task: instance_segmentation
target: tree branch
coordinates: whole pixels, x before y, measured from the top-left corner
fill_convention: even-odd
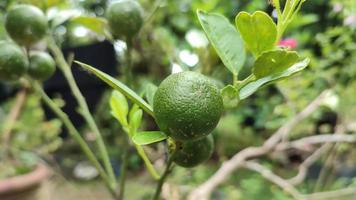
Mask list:
[[[276,145],[280,142],[283,137],[284,139],[296,125],[302,120],[307,117],[311,114],[320,106],[327,95],[329,90],[325,90],[311,102],[308,106],[280,128],[260,147],[249,147],[241,151],[236,154],[229,160],[225,161],[219,169],[206,181],[201,185],[192,191],[188,196],[188,200],[197,200],[195,199],[205,200],[209,198],[213,190],[226,180],[230,175],[232,173],[243,165],[244,162],[249,159],[267,154],[274,149]]]
[[[298,200],[304,200],[303,195],[299,193],[299,191],[291,184],[286,180],[275,174],[270,170],[262,165],[256,162],[252,161],[248,161],[243,164],[244,167],[251,170],[255,171],[259,173],[265,178],[273,183],[277,185],[281,188],[285,190],[284,191],[288,193],[293,197]]]
[[[323,145],[319,148],[306,159],[304,161],[299,167],[299,170],[297,175],[289,179],[288,182],[293,185],[298,185],[304,181],[306,177],[308,170],[312,164],[316,162],[324,153],[332,147],[332,145],[328,143]]]
[[[356,135],[336,134],[326,134],[322,135],[318,135],[306,137],[299,139],[294,141],[277,144],[276,148],[274,149],[277,151],[281,151],[292,148],[302,149],[305,145],[312,145],[326,143],[337,143],[341,142],[348,143],[355,143],[356,141]]]

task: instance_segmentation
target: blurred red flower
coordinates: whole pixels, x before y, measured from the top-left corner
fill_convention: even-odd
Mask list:
[[[284,47],[291,49],[295,49],[297,47],[298,43],[296,39],[292,38],[286,38],[288,39],[283,39],[279,41],[278,45]]]

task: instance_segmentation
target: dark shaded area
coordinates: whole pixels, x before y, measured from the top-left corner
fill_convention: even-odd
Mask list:
[[[71,54],[74,54],[76,60],[80,61],[95,67],[100,70],[114,76],[118,74],[115,51],[112,44],[107,41],[93,44],[79,47],[63,49],[64,56],[67,57]],[[57,69],[56,74],[43,84],[46,92],[50,97],[54,97],[60,95],[66,103],[63,109],[68,115],[76,127],[80,127],[84,121],[77,111],[77,103],[71,92],[69,86],[61,72]],[[72,71],[75,79],[83,95],[87,101],[90,111],[94,110],[102,95],[106,86],[102,81],[82,70],[77,64],[73,64]],[[46,116],[50,119],[56,117],[49,109],[45,107]],[[68,134],[65,128],[62,133],[64,137]]]

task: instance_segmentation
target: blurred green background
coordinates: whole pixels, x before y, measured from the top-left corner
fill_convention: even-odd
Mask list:
[[[342,122],[347,128],[346,132],[356,132],[356,0],[307,0],[298,15],[287,30],[284,39],[292,41],[295,49],[303,56],[312,59],[309,67],[300,74],[292,78],[263,88],[247,100],[241,103],[237,109],[228,110],[224,115],[214,133],[216,144],[214,155],[209,162],[194,169],[176,168],[170,180],[178,185],[182,191],[186,191],[198,185],[211,176],[221,163],[231,157],[243,148],[259,145],[277,129],[302,109],[321,92],[326,89],[331,89],[331,93],[321,108],[308,119],[299,124],[292,132],[292,139],[308,135],[333,133],[337,124]],[[219,82],[228,83],[231,77],[208,42],[197,20],[196,9],[220,13],[228,17],[232,22],[238,12],[244,10],[250,12],[261,9],[273,16],[273,7],[265,0],[182,0],[178,1],[160,0],[139,0],[144,7],[146,20],[143,28],[134,44],[133,62],[134,86],[137,91],[146,91],[150,84],[158,85],[165,77],[174,71],[189,69],[197,70],[214,78]],[[31,92],[11,137],[11,150],[16,156],[17,164],[0,161],[0,179],[27,172],[34,164],[34,158],[46,160],[53,168],[56,173],[49,187],[60,192],[54,192],[51,199],[62,199],[61,194],[68,192],[68,199],[89,199],[88,194],[99,195],[96,199],[107,197],[105,189],[95,185],[102,185],[77,145],[63,133],[60,120],[54,119],[47,119],[37,94]],[[21,3],[28,3],[36,5],[43,9],[51,21],[53,33],[63,49],[73,50],[93,44],[103,43],[105,38],[96,31],[71,18],[83,14],[91,16],[103,17],[109,0],[47,0],[45,5],[41,0],[2,0],[0,4],[0,40],[9,39],[2,25],[6,11],[12,6]],[[356,156],[355,145],[334,145],[333,151],[321,158],[311,169],[306,180],[297,188],[306,193],[330,190],[356,185]],[[213,199],[260,200],[287,200],[292,199],[282,190],[271,184],[256,173],[241,170],[236,173],[213,194]],[[113,164],[119,172],[121,148],[125,135],[117,121],[111,116],[108,101],[110,89],[106,87],[96,104],[90,105],[108,146]],[[143,164],[133,148],[129,150],[129,180],[126,199],[143,199],[152,193],[155,184],[146,173]],[[304,152],[288,152],[274,157],[265,157],[263,162],[276,173],[285,177],[291,177],[296,174],[299,165],[308,154]],[[0,82],[0,132],[5,126],[4,121],[14,101],[17,85]],[[113,44],[116,66],[106,66],[121,72],[121,64],[124,60],[125,44],[122,40]],[[165,143],[145,148],[155,164],[162,167]],[[151,130],[157,127],[146,115],[141,130]],[[84,125],[80,127],[87,141],[93,141],[93,136]],[[240,76],[244,77],[249,72],[253,59],[249,58]],[[63,94],[57,93],[58,102],[64,105]],[[322,170],[329,170],[326,177],[319,176]],[[324,165],[325,159],[329,162],[328,166]],[[99,188],[94,192],[92,187]],[[345,197],[350,200],[356,197]],[[40,43],[37,48],[43,48]],[[329,154],[333,155],[331,160]]]

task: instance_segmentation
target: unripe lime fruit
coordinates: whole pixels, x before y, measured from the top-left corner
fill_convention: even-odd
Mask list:
[[[24,52],[17,44],[10,42],[1,41],[0,44],[0,79],[2,80],[9,81],[13,81],[18,79],[23,75],[26,73],[28,66],[28,61],[26,56]]]
[[[30,61],[28,73],[32,78],[42,81],[46,80],[51,77],[54,73],[56,68],[55,63],[53,59],[48,53],[42,52],[35,52],[30,55]]]
[[[178,147],[177,151],[175,152],[173,160],[177,165],[188,168],[194,167],[208,160],[211,156],[213,152],[214,146],[214,141],[212,135],[203,138],[195,141],[182,142]]]
[[[180,141],[188,141],[200,139],[208,135],[216,126],[220,118],[223,111],[223,102],[219,90],[216,85],[211,79],[199,73],[186,71],[170,75],[162,82],[155,93],[153,107],[156,121],[161,130],[174,139]]]
[[[109,23],[109,26],[114,37],[119,38],[126,37],[127,40],[131,38],[138,33],[143,23],[143,10],[141,6],[137,1],[133,0],[122,0],[113,3],[109,6],[106,12],[106,17]]]
[[[20,45],[29,46],[37,42],[42,39],[45,35],[47,31],[47,25],[48,27],[47,19],[43,12],[38,8],[34,6],[30,5],[17,5],[12,8],[7,14],[5,20],[5,26],[6,30],[10,37]]]

